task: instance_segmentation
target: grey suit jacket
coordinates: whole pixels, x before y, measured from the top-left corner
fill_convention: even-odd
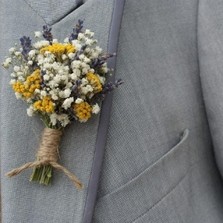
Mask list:
[[[78,176],[85,185],[84,191],[77,191],[63,174],[56,172],[52,186],[48,187],[28,182],[30,170],[12,179],[8,179],[3,175],[9,170],[33,159],[43,126],[38,117],[30,118],[26,115],[26,104],[16,99],[8,84],[10,78],[8,73],[1,68],[0,109],[1,120],[0,131],[1,161],[2,217],[3,223],[90,223],[221,223],[223,218],[223,185],[221,175],[223,171],[223,27],[223,0],[126,0],[125,5],[123,0],[59,0],[55,1],[47,0],[0,0],[0,39],[0,58],[2,62],[8,49],[23,35],[28,35],[33,31],[40,30],[43,24],[51,25],[56,36],[62,40],[69,32],[78,19],[85,19],[85,26],[94,31],[102,47],[110,52],[117,51],[117,59],[110,60],[110,65],[116,67],[115,77],[124,79],[125,84],[104,100],[101,114],[85,124],[79,122],[67,128],[61,144],[61,158],[68,168]]]

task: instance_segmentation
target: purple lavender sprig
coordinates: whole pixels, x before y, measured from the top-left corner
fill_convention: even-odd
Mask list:
[[[124,83],[122,79],[118,79],[117,81],[116,79],[114,83],[112,82],[105,83],[105,84],[101,93],[101,94],[105,94],[104,95],[112,91],[120,85]]]
[[[77,39],[79,33],[82,32],[83,24],[84,21],[79,19],[77,25],[76,23],[76,27],[72,29],[74,30],[73,31],[70,36],[69,39],[70,42],[73,40]]]
[[[53,40],[53,36],[51,32],[52,28],[51,28],[46,25],[44,25],[43,28],[43,37],[48,41],[49,41],[51,44]]]
[[[95,68],[94,69],[100,68],[109,58],[116,56],[116,53],[112,53],[114,54],[106,54],[102,56],[99,58],[94,59],[92,62],[91,66]]]
[[[91,100],[95,102],[99,101],[97,102],[104,100],[106,95],[107,94],[111,92],[116,88],[120,86],[120,85],[124,83],[122,80],[123,79],[117,79],[119,80],[115,80],[114,84],[113,82],[109,82],[105,83],[105,85],[103,87],[102,91],[96,95],[95,94],[94,98]]]
[[[79,96],[78,91],[78,89],[81,84],[81,80],[77,80],[73,86],[72,89],[72,95],[76,97],[78,97]]]
[[[31,41],[30,37],[29,37],[24,36],[20,38],[20,40],[22,48],[22,55],[23,55],[26,60],[27,58],[27,56],[32,47],[31,45]]]

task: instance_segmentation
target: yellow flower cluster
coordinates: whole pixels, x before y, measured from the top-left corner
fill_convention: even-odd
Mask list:
[[[36,89],[40,89],[40,85],[41,79],[40,71],[41,70],[37,69],[30,75],[29,75],[24,83],[18,81],[15,83],[14,83],[12,87],[14,91],[19,93],[26,98],[28,98],[32,97],[35,90]]]
[[[93,73],[88,72],[86,76],[88,81],[89,81],[93,88],[94,89],[94,93],[97,93],[102,91],[102,85],[98,76]]]
[[[76,115],[79,119],[80,121],[84,122],[88,120],[91,116],[92,108],[87,102],[82,102],[78,104],[75,104],[74,107],[74,111]]]
[[[52,113],[54,110],[54,105],[50,97],[49,96],[45,96],[45,97],[42,98],[44,99],[36,101],[33,105],[34,108],[38,110],[43,112]]]
[[[43,53],[47,51],[51,52],[53,54],[57,57],[61,57],[64,54],[74,53],[76,49],[75,48],[72,44],[66,44],[58,43],[54,43],[54,44],[44,47],[39,51],[42,53]]]

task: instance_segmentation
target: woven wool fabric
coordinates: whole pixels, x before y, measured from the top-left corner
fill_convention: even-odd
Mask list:
[[[222,1],[184,1],[140,0],[136,1],[126,1],[120,34],[116,76],[125,79],[125,85],[114,96],[111,119],[101,177],[100,188],[93,223],[113,222],[111,223],[128,222],[140,223],[151,222],[157,223],[202,222],[222,222],[222,208],[223,204],[222,189],[222,181],[215,163],[213,150],[214,148],[221,167],[223,162],[220,152],[222,151],[222,91],[222,54],[223,40],[222,36],[223,6]],[[179,136],[185,129],[189,129],[188,135],[182,140]],[[213,139],[215,147],[211,144]],[[206,108],[208,112],[208,118],[206,114]],[[212,128],[210,133],[209,124]]]
[[[221,0],[126,0],[121,27],[117,55],[116,78],[122,78],[125,82],[114,94],[106,146],[93,219],[93,223],[209,223],[221,223],[223,218],[223,184],[219,169],[222,173],[222,117],[223,111],[222,107],[223,35],[223,4]],[[0,132],[1,162],[2,211],[4,223],[54,223],[82,223],[87,191],[78,192],[62,173],[55,173],[54,183],[50,188],[28,182],[29,171],[13,179],[4,178],[4,173],[20,164],[34,159],[35,149],[38,145],[39,137],[43,127],[38,118],[29,118],[26,114],[26,105],[16,99],[8,85],[9,75],[1,68],[1,96],[0,104],[1,126]],[[0,0],[1,5],[0,14],[0,31],[0,60],[2,61],[9,47],[22,35],[28,35],[33,30],[39,30],[45,21],[53,26],[54,33],[61,39],[67,34],[77,19],[85,19],[85,25],[94,31],[103,48],[107,48],[112,15],[115,1],[107,0],[88,0],[79,7],[79,1],[61,1],[61,8],[46,0],[39,2],[33,0],[25,1]],[[77,175],[87,185],[91,171],[99,116],[86,124],[79,124],[68,128],[62,140],[61,156],[67,167]],[[50,10],[51,6],[55,13]]]

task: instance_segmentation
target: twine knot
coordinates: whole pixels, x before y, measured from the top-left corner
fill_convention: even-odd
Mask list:
[[[78,189],[82,189],[83,185],[78,179],[75,175],[68,170],[57,162],[58,161],[59,153],[59,145],[61,138],[62,134],[62,130],[48,128],[44,128],[39,148],[36,155],[37,159],[36,161],[27,163],[23,165],[20,167],[14,169],[7,173],[6,176],[10,177],[18,175],[20,173],[26,169],[35,167],[39,167],[43,165],[50,165],[56,169],[59,170],[63,171],[66,176],[71,180]]]

